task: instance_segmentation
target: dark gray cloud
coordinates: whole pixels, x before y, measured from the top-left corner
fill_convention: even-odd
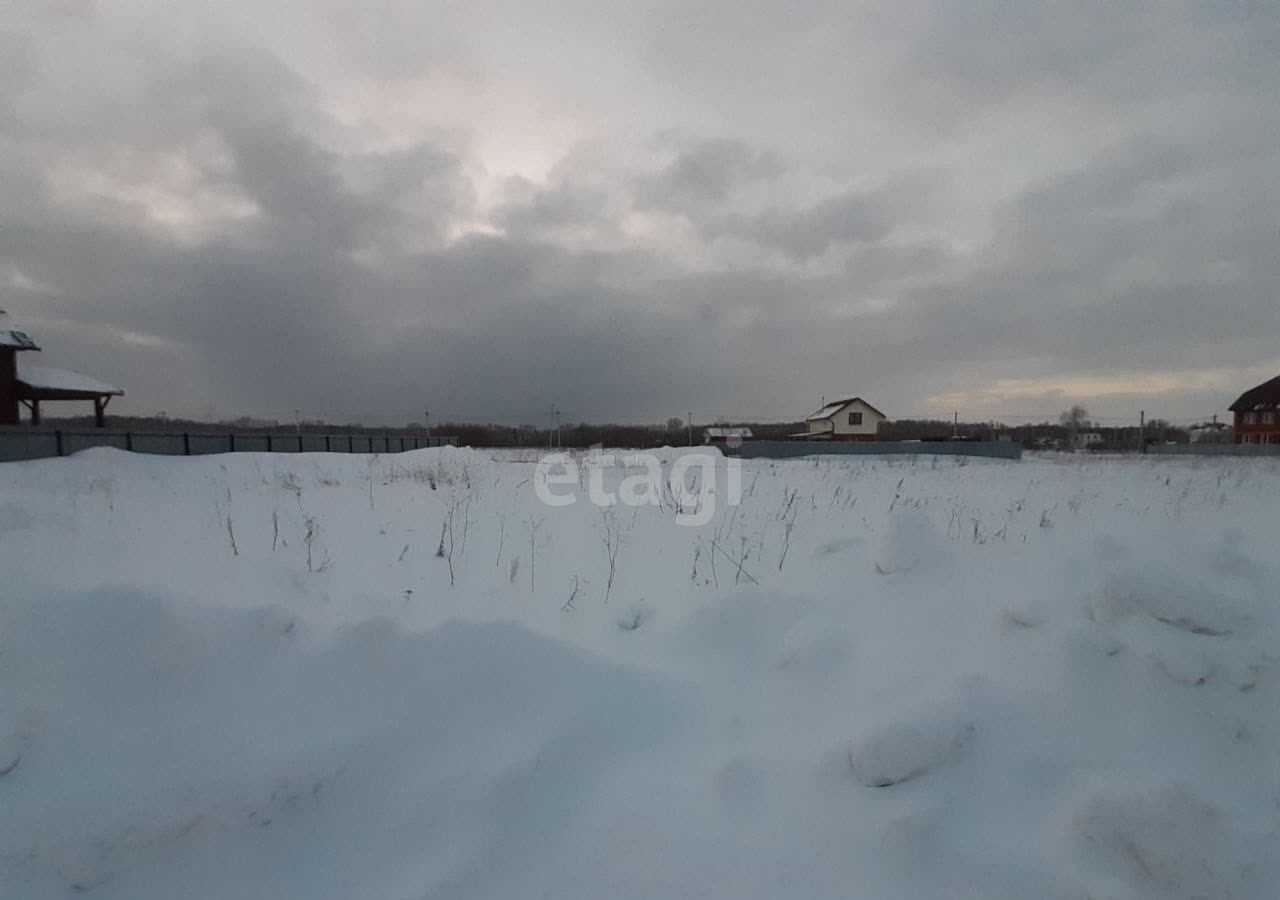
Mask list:
[[[781,174],[783,168],[780,161],[771,154],[760,151],[740,140],[721,138],[678,142],[674,158],[657,173],[641,180],[636,193],[641,204],[664,208],[689,204],[715,204],[727,200],[735,189],[754,181],[769,179]]]
[[[136,12],[78,3],[33,7],[0,30],[0,303],[44,343],[46,364],[84,368],[129,390],[121,409],[148,412],[327,416],[381,422],[448,416],[536,422],[551,403],[580,419],[803,415],[823,394],[864,393],[897,416],[960,411],[983,419],[1081,400],[1105,415],[1209,416],[1278,357],[1278,220],[1280,40],[1274,20],[1242,4],[1126,8],[1104,3],[1087,16],[1070,6],[910,4],[860,12],[832,2],[786,13],[753,4],[632,7],[606,15],[597,6],[565,3],[535,15],[523,4],[429,15],[417,4],[387,2],[356,16],[341,4],[318,3],[305,18],[278,6],[161,4]],[[257,14],[252,41],[239,25]]]

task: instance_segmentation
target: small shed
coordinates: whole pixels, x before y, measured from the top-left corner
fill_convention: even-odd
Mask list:
[[[704,444],[721,446],[726,445],[740,445],[742,441],[751,439],[753,435],[750,427],[740,426],[712,426],[704,429]]]
[[[76,372],[50,367],[19,365],[17,377],[17,394],[20,401],[29,408],[32,425],[40,424],[40,402],[45,401],[88,401],[94,403],[95,425],[103,428],[105,424],[105,408],[112,397],[124,395],[122,390],[93,378]]]
[[[40,424],[40,403],[47,401],[88,401],[94,404],[96,426],[103,427],[106,406],[112,397],[124,395],[122,390],[93,378],[74,372],[40,366],[18,365],[17,354],[24,351],[40,351],[40,347],[24,332],[13,329],[7,313],[0,309],[0,425],[17,425],[20,420],[20,406],[25,405],[30,412],[32,425]]]

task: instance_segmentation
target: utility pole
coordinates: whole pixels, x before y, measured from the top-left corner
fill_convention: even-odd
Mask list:
[[[424,410],[424,427],[428,441],[428,447],[430,444],[430,435],[429,414],[429,410]]]
[[[301,433],[300,414],[300,409],[295,408],[295,422],[296,432],[300,437]]]
[[[953,438],[958,437],[958,411],[953,411]]]
[[[1140,417],[1139,432],[1138,432],[1140,452],[1142,454],[1146,454],[1145,429],[1145,409],[1140,412]]]
[[[693,428],[692,417],[692,413],[691,410],[688,414],[687,422],[688,436],[688,446],[692,447],[693,443],[692,426]]]

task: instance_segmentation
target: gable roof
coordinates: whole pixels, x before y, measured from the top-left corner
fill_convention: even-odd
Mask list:
[[[11,329],[11,324],[8,314],[0,308],[0,347],[18,350],[36,350],[40,349],[26,333]]]
[[[1232,411],[1248,411],[1262,409],[1274,409],[1280,406],[1280,375],[1245,392],[1228,408]]]
[[[805,421],[817,421],[829,419],[851,404],[860,402],[882,418],[888,418],[885,414],[860,397],[854,397],[826,404],[823,408],[807,417]]]

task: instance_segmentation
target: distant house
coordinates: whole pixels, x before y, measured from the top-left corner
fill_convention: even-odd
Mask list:
[[[721,446],[750,439],[753,437],[750,427],[712,426],[704,429],[704,444]]]
[[[1208,443],[1231,443],[1233,436],[1232,427],[1226,423],[1216,421],[1216,416],[1214,421],[1208,422],[1193,426],[1188,430],[1189,442],[1197,444]]]
[[[24,405],[29,409],[31,425],[40,425],[41,401],[93,401],[97,426],[103,428],[105,408],[111,397],[124,394],[120,389],[79,373],[39,366],[18,365],[17,354],[23,351],[40,351],[39,346],[24,332],[12,329],[7,313],[0,309],[0,425],[17,425],[20,421],[20,407]]]
[[[1243,393],[1229,408],[1234,414],[1234,442],[1238,444],[1245,443],[1280,443],[1280,375]]]
[[[1092,431],[1083,431],[1075,434],[1072,439],[1072,445],[1074,450],[1088,450],[1100,447],[1104,444],[1104,437],[1100,432]]]
[[[812,440],[861,441],[873,441],[877,437],[879,424],[888,417],[860,397],[854,397],[825,404],[821,409],[806,418],[806,430],[789,437]]]

